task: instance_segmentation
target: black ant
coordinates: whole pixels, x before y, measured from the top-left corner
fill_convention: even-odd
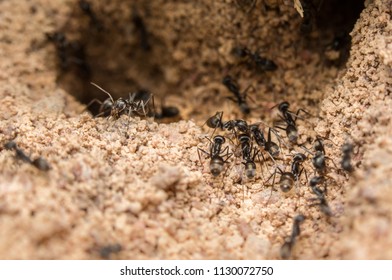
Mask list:
[[[313,154],[312,162],[313,166],[318,173],[321,174],[325,174],[326,170],[326,159],[331,160],[336,167],[336,165],[332,159],[326,156],[325,150],[323,142],[319,136],[317,136],[315,141],[313,145],[314,153],[310,152],[309,150],[304,147],[301,148],[305,149],[308,152],[312,154]]]
[[[151,99],[154,104],[153,94],[148,93],[148,98],[144,98],[137,100],[136,96],[142,94],[139,92],[135,92],[129,95],[128,99],[121,98],[121,97],[116,100],[114,100],[110,93],[105,90],[96,84],[94,83],[90,83],[105,93],[110,97],[102,102],[96,99],[92,100],[87,106],[87,107],[94,102],[102,103],[99,110],[99,114],[95,116],[97,117],[109,114],[109,118],[110,117],[116,120],[123,114],[127,114],[129,117],[133,112],[139,115],[143,115],[146,117],[149,110],[148,105]],[[143,90],[143,95],[145,94]]]
[[[198,148],[198,154],[200,162],[202,162],[201,159],[200,152],[207,154],[210,159],[210,171],[212,175],[216,177],[217,176],[222,172],[224,168],[224,164],[228,162],[228,160],[233,154],[229,152],[229,148],[228,146],[222,150],[222,146],[225,142],[225,137],[224,137],[220,135],[216,135],[213,139],[212,143],[211,140],[207,138],[211,143],[210,144],[210,151],[208,152],[200,148]]]
[[[134,7],[132,15],[132,21],[134,25],[136,30],[138,31],[140,38],[140,45],[143,51],[149,51],[151,50],[151,46],[149,42],[149,35],[145,24],[143,19],[138,13],[136,9]]]
[[[273,160],[279,156],[280,152],[279,146],[274,142],[271,139],[271,131],[275,131],[273,129],[269,128],[268,134],[268,138],[266,139],[265,139],[263,131],[260,129],[258,124],[253,124],[249,126],[249,130],[254,140],[259,147],[264,149],[270,156]]]
[[[253,138],[259,147],[264,148],[267,141],[266,140],[264,136],[264,134],[260,129],[258,124],[253,124],[249,126],[249,130],[253,137]]]
[[[284,193],[289,193],[290,191],[293,187],[296,179],[295,175],[291,172],[285,172],[283,171],[278,167],[277,166],[273,174],[268,178],[266,182],[268,182],[273,176],[272,188],[275,184],[275,179],[276,173],[279,173],[280,174],[280,178],[279,182],[280,190]]]
[[[46,160],[44,158],[40,157],[33,159],[33,160],[28,156],[24,153],[24,151],[17,147],[17,144],[13,141],[8,141],[4,146],[5,149],[10,150],[15,150],[16,156],[17,158],[34,166],[38,169],[43,171],[47,171],[50,170],[50,166]]]
[[[250,179],[254,177],[256,174],[256,168],[255,159],[259,152],[258,150],[252,148],[251,139],[250,135],[246,134],[242,134],[238,136],[238,139],[241,145],[241,149],[244,162],[243,163],[245,166],[245,172],[246,176]],[[253,149],[253,154],[252,156],[252,151]]]
[[[329,206],[325,197],[326,189],[322,190],[318,187],[316,186],[322,183],[324,183],[324,177],[318,176],[311,178],[309,185],[313,192],[316,196],[316,198],[312,198],[311,200],[318,200],[319,202],[310,205],[308,206],[313,206],[317,205],[320,206],[320,210],[326,215],[328,216],[332,216],[332,212]]]
[[[303,113],[310,114],[305,111],[306,110],[300,109],[296,112],[298,113],[294,113],[289,110],[290,105],[288,102],[284,101],[278,105],[278,110],[280,111],[282,120],[286,123],[286,127],[274,126],[278,128],[286,131],[286,134],[290,142],[295,143],[297,142],[298,136],[298,130],[296,124],[297,119],[300,112],[305,112]]]
[[[352,164],[351,163],[351,157],[354,148],[352,144],[346,143],[342,146],[343,157],[342,158],[341,165],[342,169],[350,173],[354,171],[354,168]]]
[[[305,170],[305,176],[306,174],[306,170],[302,167],[302,163],[307,159],[306,155],[301,153],[298,153],[294,155],[292,164],[291,165],[291,170],[292,174],[294,174],[296,180],[298,181],[299,178],[303,171]]]
[[[46,38],[50,41],[55,45],[58,57],[60,61],[60,66],[62,70],[67,70],[72,64],[77,66],[83,78],[88,79],[91,75],[91,70],[89,64],[87,63],[85,49],[83,45],[78,42],[74,41],[68,41],[64,33],[60,32],[54,32],[52,33],[46,33]]]
[[[99,19],[97,17],[95,13],[92,9],[91,5],[88,1],[82,0],[79,1],[79,6],[84,13],[90,18],[90,24],[95,27],[98,31],[102,31],[103,29],[103,25]]]
[[[268,133],[268,137],[266,142],[265,143],[264,148],[270,156],[274,159],[275,159],[279,156],[280,152],[280,148],[279,147],[276,143],[271,140],[271,131],[274,131],[275,135],[277,135],[275,131],[271,128],[269,128]]]
[[[107,245],[100,248],[99,249],[99,254],[102,259],[110,259],[110,258],[112,254],[116,254],[122,251],[123,249],[121,245],[119,244],[110,244],[112,245]]]
[[[306,156],[303,154],[299,153],[295,155],[294,156],[293,161],[291,165],[291,171],[287,172],[282,171],[279,167],[276,167],[275,171],[270,177],[267,181],[273,176],[273,181],[272,185],[276,184],[275,183],[275,176],[277,172],[281,175],[280,178],[279,182],[280,190],[284,193],[289,193],[293,188],[295,182],[299,183],[299,179],[304,169],[305,168],[301,168],[302,163],[306,160]]]
[[[297,215],[294,219],[292,230],[292,232],[290,236],[284,243],[281,247],[280,252],[281,258],[284,259],[289,259],[291,255],[292,251],[292,249],[295,245],[296,239],[300,234],[300,224],[305,220],[305,216],[301,214]]]
[[[47,33],[45,34],[48,40],[52,42],[55,45],[60,62],[60,65],[62,69],[66,69],[67,68],[69,63],[67,57],[68,57],[67,52],[67,51],[69,44],[64,33],[60,32],[54,32],[52,33]]]
[[[245,47],[235,47],[232,51],[233,54],[241,58],[246,58],[254,64],[255,68],[259,71],[263,72],[268,71],[275,71],[278,67],[273,61],[264,57],[260,56],[257,52],[253,53],[247,48]]]
[[[303,19],[300,28],[301,32],[305,33],[309,33],[312,31],[315,19],[315,15],[316,9],[314,5],[311,0],[298,0],[301,4],[303,11]]]
[[[242,93],[241,94],[237,84],[233,79],[231,76],[228,75],[223,78],[222,82],[227,88],[231,93],[233,93],[234,97],[229,97],[227,98],[231,100],[236,103],[237,103],[242,113],[246,114],[246,115],[250,113],[250,108],[247,102],[246,103],[247,92],[251,87],[252,86],[248,86],[248,88]]]

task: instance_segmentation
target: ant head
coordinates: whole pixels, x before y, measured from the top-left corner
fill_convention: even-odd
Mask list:
[[[116,111],[121,112],[126,109],[127,105],[126,101],[124,99],[120,98],[114,103],[114,108]]]
[[[350,153],[352,152],[354,147],[353,146],[352,144],[346,143],[344,144],[343,144],[342,148],[342,152],[345,153]]]
[[[100,112],[104,112],[111,111],[114,105],[111,99],[109,98],[108,98],[101,104],[100,108]]]
[[[251,53],[250,52],[246,47],[234,47],[231,52],[234,55],[239,57],[244,58]]]
[[[244,120],[235,120],[235,125],[238,129],[239,130],[242,132],[246,132],[248,130],[248,126],[246,121]]]
[[[232,77],[230,75],[226,75],[222,80],[222,83],[225,85],[230,84],[232,81]]]
[[[284,112],[288,111],[290,105],[287,101],[283,101],[285,102],[280,103],[278,107],[278,108],[280,112]]]
[[[240,105],[240,109],[242,113],[246,115],[250,114],[250,109],[247,103],[241,103]]]
[[[266,71],[275,71],[278,67],[272,60],[266,59],[263,64],[263,70]]]
[[[4,148],[8,150],[15,149],[17,145],[16,144],[14,141],[11,141],[7,142],[4,146]]]
[[[220,143],[221,144],[225,143],[225,137],[220,135],[216,135],[214,138],[214,142]]]
[[[301,162],[305,161],[307,157],[306,156],[306,155],[302,153],[298,153],[294,155],[293,160],[296,161]]]
[[[250,141],[250,137],[249,135],[244,133],[245,134],[240,134],[238,137],[238,139],[240,142],[241,143],[249,142]]]
[[[294,221],[297,223],[303,222],[305,220],[305,216],[301,214],[300,214],[298,215],[294,218]]]

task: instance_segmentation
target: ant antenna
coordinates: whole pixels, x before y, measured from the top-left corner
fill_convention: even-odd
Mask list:
[[[103,89],[103,88],[92,82],[91,83],[91,84],[99,89],[109,95],[110,98],[114,105],[114,103],[115,103],[113,98],[110,93]]]

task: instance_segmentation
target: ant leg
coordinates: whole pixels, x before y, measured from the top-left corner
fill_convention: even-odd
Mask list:
[[[209,157],[210,155],[210,154],[204,150],[200,148],[198,148],[198,155],[201,166],[203,166],[202,159],[201,161],[201,156],[200,152],[202,152],[208,155]]]
[[[91,105],[95,103],[99,103],[101,106],[103,103],[103,102],[96,98],[95,98],[89,102],[86,106],[85,109],[83,109],[82,113],[86,112]],[[93,117],[96,117],[105,112],[101,112],[101,113]]]

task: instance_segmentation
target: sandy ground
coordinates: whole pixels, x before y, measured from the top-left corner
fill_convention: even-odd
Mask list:
[[[77,1],[0,1],[0,259],[281,259],[280,248],[290,234],[295,216],[302,213],[305,219],[290,258],[297,259],[391,259],[392,227],[392,181],[391,95],[392,87],[392,1],[368,1],[351,30],[352,44],[334,52],[328,48],[343,19],[318,15],[318,28],[306,34],[300,31],[301,19],[295,9],[286,3],[275,5],[275,1],[256,1],[255,7],[249,10],[246,1],[167,1],[162,0],[125,2],[121,1],[91,1],[97,20],[93,21],[79,9]],[[275,163],[288,170],[294,153],[301,152],[309,156],[304,165],[308,178],[302,175],[289,195],[283,193],[266,181],[275,168],[270,159],[258,164],[256,177],[248,180],[238,154],[238,141],[229,133],[218,130],[214,134],[224,134],[229,140],[225,144],[233,154],[221,175],[214,178],[209,171],[209,158],[202,156],[199,161],[198,148],[208,151],[211,131],[203,123],[217,111],[224,111],[223,120],[242,118],[250,123],[261,122],[272,125],[277,113],[272,107],[283,101],[289,101],[293,112],[302,107],[313,116],[298,120],[299,143],[311,150],[310,137],[323,136],[327,158],[327,199],[333,216],[328,217],[316,206],[310,206],[313,196],[308,181],[314,176],[310,154],[299,146],[289,144],[282,130],[281,154]],[[145,88],[153,92],[157,104],[175,105],[180,109],[182,121],[159,124],[150,118],[121,116],[118,120],[91,117],[81,102],[108,97],[92,86],[91,80],[111,92],[115,99],[137,89]],[[278,65],[277,71],[257,73],[254,68],[241,65],[231,50],[240,45],[259,51]],[[82,68],[79,60],[66,52],[67,66],[62,65],[58,51],[44,34],[58,31],[67,34],[67,39],[85,47],[85,61],[89,67]],[[236,104],[227,98],[230,94],[220,81],[227,73],[234,77],[243,91],[249,84],[255,88],[249,92],[250,115],[243,115]],[[32,159],[42,156],[52,166],[48,172],[15,158],[15,152],[2,147],[11,139]],[[341,147],[346,141],[355,144],[352,160],[355,170],[351,175],[340,169]],[[132,20],[136,14],[143,19],[148,33],[148,48],[143,47],[141,33]],[[335,57],[346,52],[350,55],[346,64]]]

